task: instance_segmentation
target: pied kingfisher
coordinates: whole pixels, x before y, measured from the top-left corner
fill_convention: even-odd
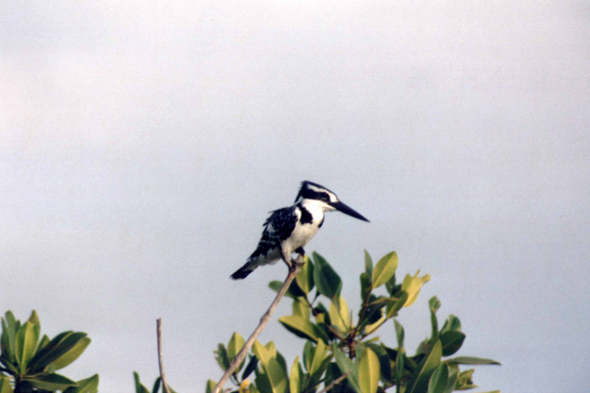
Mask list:
[[[294,252],[305,255],[303,248],[315,235],[324,222],[324,212],[337,210],[363,221],[370,222],[366,218],[340,201],[335,193],[320,185],[309,181],[303,181],[294,205],[273,211],[264,224],[264,228],[261,239],[256,249],[248,259],[245,265],[231,275],[231,279],[243,279],[259,266],[276,263],[279,259],[283,259],[290,269],[295,268],[290,255]]]

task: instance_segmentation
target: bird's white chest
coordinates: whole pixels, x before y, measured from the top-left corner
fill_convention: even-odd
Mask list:
[[[324,217],[324,213],[321,209],[305,207],[306,209],[311,215],[311,222],[301,223],[301,212],[298,212],[299,219],[291,235],[287,240],[287,245],[290,250],[293,251],[300,247],[304,247],[316,234]]]

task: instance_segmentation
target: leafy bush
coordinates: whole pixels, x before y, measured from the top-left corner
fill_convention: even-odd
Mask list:
[[[12,312],[8,311],[2,319],[2,333],[0,337],[0,346],[1,350],[0,359],[0,393],[23,393],[38,392],[43,393],[61,391],[65,393],[97,393],[99,378],[97,374],[86,379],[76,382],[55,372],[69,365],[77,359],[91,342],[86,333],[67,331],[59,334],[50,340],[47,334],[40,338],[41,327],[39,318],[34,310],[29,319],[23,324],[15,318]]]
[[[243,362],[230,378],[239,393],[311,393],[321,389],[347,393],[375,393],[393,389],[398,393],[446,393],[477,387],[472,382],[473,369],[461,370],[460,365],[500,364],[494,360],[472,357],[452,357],[461,347],[466,337],[458,317],[450,315],[440,329],[436,313],[442,304],[435,296],[429,300],[432,335],[420,343],[414,355],[408,355],[404,343],[404,328],[395,318],[403,308],[411,306],[417,298],[423,284],[429,281],[430,275],[406,275],[400,283],[395,279],[399,256],[394,252],[385,255],[374,265],[370,255],[365,251],[365,270],[360,275],[361,291],[360,295],[361,305],[355,321],[346,300],[341,296],[342,280],[328,262],[315,252],[312,260],[308,259],[286,294],[292,299],[292,314],[279,318],[280,323],[290,332],[305,340],[301,357],[297,356],[290,367],[273,342],[264,345],[255,340],[248,360]],[[214,356],[221,368],[226,370],[244,344],[244,337],[234,332],[227,346],[220,343]],[[389,321],[393,321],[397,337],[397,346],[381,340],[373,334]],[[208,380],[206,392],[211,393],[217,382]],[[268,285],[277,292],[282,282],[274,281]],[[253,373],[254,383],[248,379]]]

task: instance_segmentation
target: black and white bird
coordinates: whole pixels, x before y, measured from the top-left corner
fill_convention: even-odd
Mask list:
[[[291,270],[294,266],[290,255],[295,252],[301,255],[305,253],[303,248],[315,235],[324,222],[324,213],[336,210],[361,220],[369,222],[366,218],[340,201],[335,193],[320,185],[309,181],[303,181],[294,205],[273,211],[264,224],[264,228],[261,239],[256,249],[248,259],[245,265],[231,275],[231,279],[243,279],[259,266],[275,263],[282,258]]]

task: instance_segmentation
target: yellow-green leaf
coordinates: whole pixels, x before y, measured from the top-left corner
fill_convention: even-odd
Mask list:
[[[77,387],[70,387],[65,390],[64,393],[97,393],[98,390],[99,378],[98,374],[96,374],[91,377],[83,380],[77,381]]]
[[[330,303],[329,310],[329,315],[331,323],[339,332],[344,333],[348,332],[350,328],[350,312],[348,306],[346,302],[342,296],[338,296],[338,298],[334,300]]]
[[[314,267],[309,257],[305,255],[305,262],[301,269],[299,274],[297,275],[295,279],[299,287],[306,295],[312,290],[314,286],[314,282],[313,275]]]
[[[308,371],[312,375],[317,372],[320,368],[327,355],[327,348],[325,344],[320,340],[319,340],[315,349],[314,355],[310,367]]]
[[[83,337],[69,350],[51,363],[55,368],[56,371],[67,366],[77,359],[85,350],[91,342],[91,339],[87,337]]]
[[[258,358],[265,375],[269,382],[273,393],[286,393],[288,386],[288,378],[285,371],[281,365],[277,358],[278,354],[273,342],[269,342],[265,347],[256,340],[252,348],[253,351]]]
[[[391,252],[380,259],[373,270],[372,275],[372,287],[376,288],[390,280],[394,275],[398,265],[398,257],[396,252]]]
[[[359,370],[359,380],[362,393],[376,393],[380,377],[380,363],[377,355],[368,347],[360,361]]]
[[[212,393],[217,384],[214,380],[208,379],[206,387],[206,393]]]
[[[303,379],[304,375],[303,370],[299,361],[299,356],[297,356],[294,361],[290,371],[289,385],[290,389],[290,393],[301,393],[303,386]]]
[[[35,310],[33,310],[30,316],[28,321],[39,327],[39,331],[41,327],[40,320]]]
[[[19,328],[15,337],[15,356],[20,368],[21,373],[24,373],[30,360],[34,356],[40,333],[39,327],[29,320]]]
[[[365,328],[365,335],[368,335],[374,332],[384,321],[386,319],[384,315],[382,315],[375,323],[367,325]]]
[[[0,377],[0,393],[14,393],[14,392],[8,378],[6,378]]]
[[[311,339],[312,341],[317,342],[321,338],[321,334],[318,328],[308,320],[305,319],[299,316],[292,315],[290,316],[284,316],[279,318],[279,322],[286,328],[293,333],[299,337]]]
[[[234,332],[228,344],[227,349],[227,355],[230,362],[234,359],[243,346],[245,342],[244,338],[238,333]]]
[[[421,277],[419,275],[421,270],[418,270],[414,276],[407,274],[403,281],[401,289],[408,294],[408,298],[405,303],[403,307],[408,307],[412,305],[416,300],[421,289],[422,285],[430,280],[430,275],[427,274]]]
[[[311,315],[310,308],[304,297],[297,297],[297,298],[293,300],[292,308],[293,314],[301,317],[305,319],[309,319]]]

